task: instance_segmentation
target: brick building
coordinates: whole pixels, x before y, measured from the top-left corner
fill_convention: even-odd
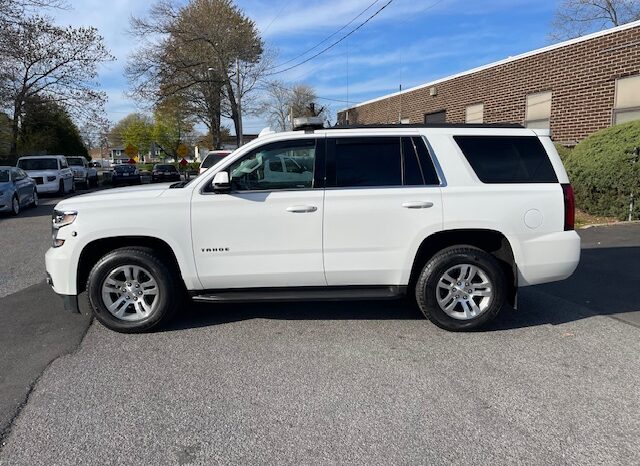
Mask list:
[[[628,24],[536,50],[362,103],[338,113],[338,122],[351,124],[447,122],[454,123],[478,123],[511,122],[534,128],[551,128],[553,139],[570,146],[598,130],[616,124],[640,118],[640,20]]]

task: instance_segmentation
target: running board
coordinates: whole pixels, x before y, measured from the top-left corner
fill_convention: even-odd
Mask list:
[[[346,287],[317,287],[283,288],[237,289],[213,290],[204,292],[200,291],[194,291],[190,292],[193,301],[210,303],[215,302],[275,302],[298,301],[331,301],[380,299],[397,299],[403,297],[406,293],[406,286],[350,286]]]

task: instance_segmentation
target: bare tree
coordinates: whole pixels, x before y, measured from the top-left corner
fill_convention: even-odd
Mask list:
[[[587,33],[621,25],[635,20],[640,19],[640,0],[562,0],[556,12],[552,25],[552,30],[550,37],[554,40],[563,40],[578,37]]]
[[[10,111],[12,121],[11,156],[16,157],[18,133],[24,104],[27,100],[41,99],[60,104],[73,116],[90,118],[100,114],[106,98],[105,94],[96,90],[99,85],[96,81],[98,64],[113,59],[95,28],[64,28],[53,25],[46,17],[33,16],[18,23],[6,25],[0,34],[0,80],[11,106]]]
[[[185,6],[177,6],[169,0],[162,0],[152,6],[148,18],[134,18],[131,22],[132,32],[144,42],[141,48],[130,57],[127,69],[127,74],[132,84],[131,94],[156,103],[168,98],[179,96],[190,105],[192,110],[208,128],[212,136],[212,147],[219,147],[221,115],[229,116],[233,120],[239,144],[242,136],[242,99],[252,92],[258,79],[265,71],[268,65],[262,61],[263,45],[254,23],[229,0],[192,0]]]
[[[292,118],[307,116],[321,116],[326,118],[327,111],[326,107],[317,107],[316,104],[317,97],[315,91],[311,86],[304,84],[297,84],[290,88],[280,81],[271,81],[265,85],[265,91],[266,97],[260,109],[260,113],[265,116],[270,125],[277,131],[284,131],[291,128]]]

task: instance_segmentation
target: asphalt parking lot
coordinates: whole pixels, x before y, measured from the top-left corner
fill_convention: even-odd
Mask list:
[[[115,464],[330,463],[387,464],[393,463],[468,464],[640,464],[640,296],[640,224],[582,229],[583,257],[576,275],[565,282],[522,289],[518,311],[504,312],[493,326],[481,332],[448,334],[427,322],[413,308],[394,302],[303,303],[246,305],[190,306],[170,327],[161,332],[142,335],[115,334],[81,316],[64,313],[58,298],[43,284],[43,255],[49,243],[49,204],[15,218],[0,218],[0,346],[0,426],[4,436],[0,452],[0,465]]]

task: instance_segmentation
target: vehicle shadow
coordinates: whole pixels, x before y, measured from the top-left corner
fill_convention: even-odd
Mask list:
[[[47,216],[51,216],[54,206],[52,205],[40,205],[36,208],[30,207],[24,207],[17,216],[13,216],[12,214],[8,213],[0,213],[0,222],[2,221],[17,220],[21,218],[29,218]]]
[[[557,325],[576,321],[597,315],[612,316],[636,325],[640,325],[640,247],[583,249],[580,265],[572,277],[565,281],[520,289],[519,310],[504,309],[495,321],[481,331],[499,331],[546,325]],[[415,320],[424,318],[419,310],[405,301],[366,301],[224,304],[188,304],[178,316],[162,330],[170,331],[224,324],[258,318],[288,320]]]

